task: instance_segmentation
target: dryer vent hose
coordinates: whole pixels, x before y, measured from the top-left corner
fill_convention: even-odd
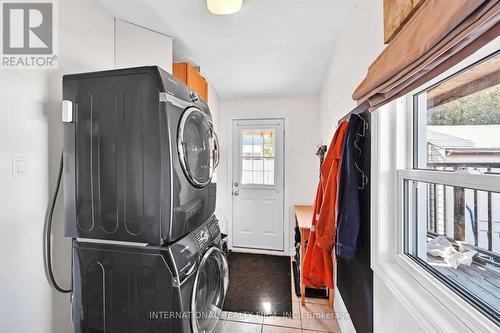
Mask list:
[[[45,228],[44,232],[45,234],[45,250],[44,252],[46,257],[44,261],[45,263],[50,285],[59,292],[64,293],[70,293],[72,289],[65,289],[59,286],[55,279],[52,267],[52,250],[51,237],[53,216],[56,203],[59,192],[62,179],[63,165],[63,156],[61,152],[61,155],[58,173],[56,186],[54,191],[51,196],[49,204],[46,211],[44,224]]]

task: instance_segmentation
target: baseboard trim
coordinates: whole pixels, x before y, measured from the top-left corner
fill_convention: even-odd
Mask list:
[[[347,309],[344,303],[338,288],[335,288],[334,297],[334,307],[340,329],[342,333],[356,333],[356,331],[349,314]]]
[[[261,254],[271,255],[284,256],[289,256],[293,255],[284,251],[272,250],[252,249],[251,248],[235,247],[234,246],[230,248],[231,251],[236,252],[242,253]]]

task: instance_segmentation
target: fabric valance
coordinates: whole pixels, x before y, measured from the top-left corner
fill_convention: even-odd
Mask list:
[[[450,68],[486,44],[500,35],[500,0],[426,0],[395,38],[372,64],[366,77],[353,94],[353,99],[366,106],[371,110],[408,93],[422,84]]]

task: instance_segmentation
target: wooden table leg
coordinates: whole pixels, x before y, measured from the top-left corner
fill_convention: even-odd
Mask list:
[[[301,279],[300,283],[301,299],[301,305],[305,307],[305,286],[303,282],[303,277],[304,267],[303,267],[305,252],[305,239],[304,234],[301,229],[301,233],[300,260],[301,274],[300,279]]]
[[[329,289],[329,299],[328,301],[329,307],[333,309],[334,307],[334,289]]]

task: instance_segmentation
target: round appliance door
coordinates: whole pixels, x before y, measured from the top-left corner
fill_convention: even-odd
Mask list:
[[[192,185],[200,188],[208,185],[211,180],[213,172],[218,164],[219,156],[218,141],[211,122],[205,113],[194,107],[190,107],[184,111],[180,121],[178,133],[178,148],[181,165],[186,176]]]
[[[227,290],[229,282],[229,273],[227,261],[221,250],[215,247],[211,247],[205,254],[201,260],[195,280],[191,303],[191,320],[193,333],[210,333],[214,331],[221,314],[224,300]]]

